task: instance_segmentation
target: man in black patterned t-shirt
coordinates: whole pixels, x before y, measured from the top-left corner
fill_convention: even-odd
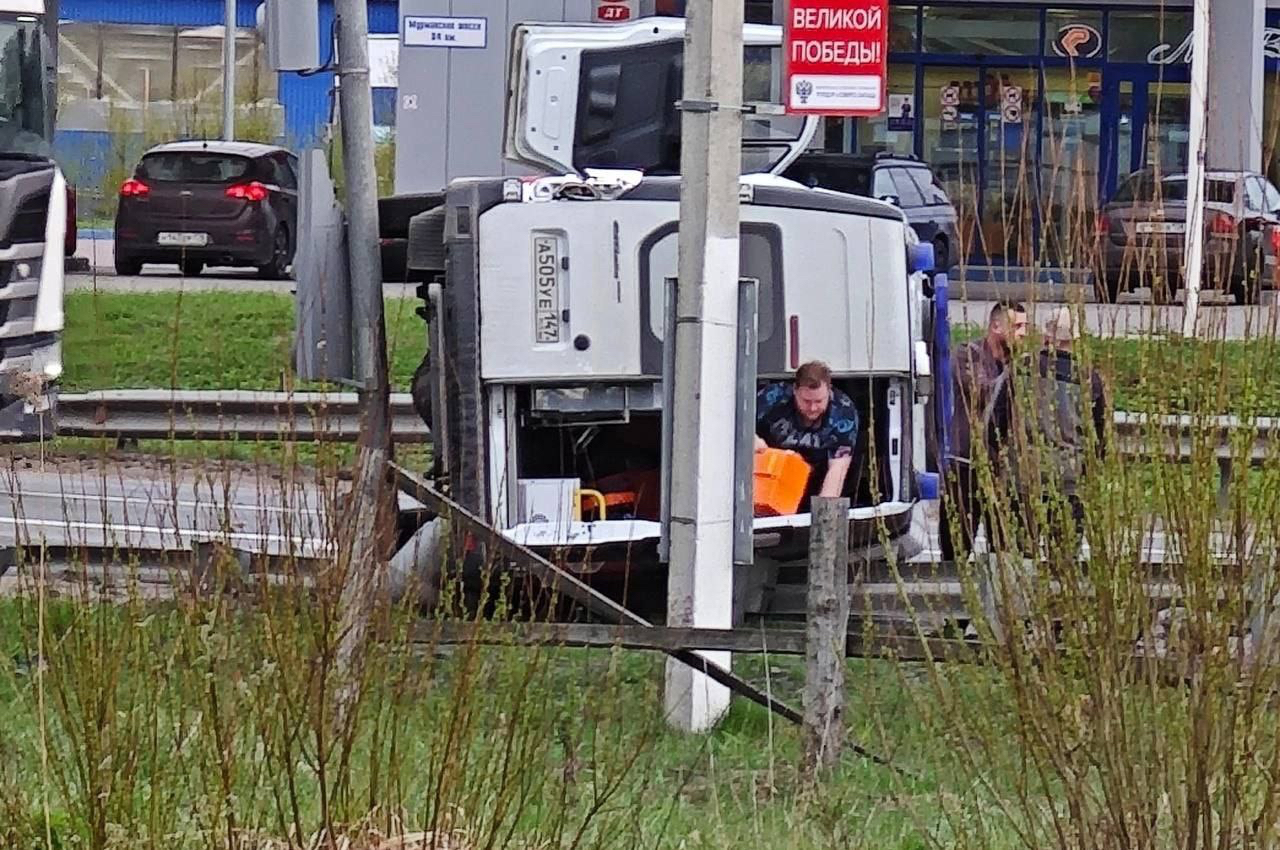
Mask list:
[[[822,362],[814,361],[800,366],[793,382],[771,384],[760,391],[757,400],[756,451],[770,447],[797,451],[812,467],[807,494],[823,496],[839,496],[843,494],[857,439],[859,419],[857,411],[847,394],[832,386],[830,369]]]

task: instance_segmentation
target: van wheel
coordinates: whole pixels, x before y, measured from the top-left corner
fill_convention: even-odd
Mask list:
[[[180,267],[182,275],[189,277],[199,276],[204,269],[204,262],[200,260],[187,259],[180,262]]]
[[[140,274],[143,266],[142,262],[130,257],[117,255],[114,261],[114,265],[117,275],[122,276],[136,276]]]
[[[271,259],[267,265],[259,267],[259,276],[264,279],[279,280],[288,278],[288,269],[292,259],[291,243],[287,229],[282,225],[276,229],[273,240],[273,251]]]

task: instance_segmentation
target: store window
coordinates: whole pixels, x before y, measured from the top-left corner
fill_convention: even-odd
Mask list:
[[[1143,12],[1111,12],[1109,21],[1107,54],[1110,60],[1117,62],[1135,62],[1162,65],[1185,64],[1189,59],[1191,24],[1190,13],[1155,10]]]
[[[1040,136],[1038,192],[1042,256],[1057,265],[1084,266],[1091,257],[1095,216],[1099,205],[1098,192],[1102,131],[1101,73],[1069,66],[1044,69],[1044,108]],[[1129,153],[1124,143],[1126,128],[1132,125],[1131,106],[1129,116],[1118,128],[1126,173]],[[1123,90],[1119,108],[1126,109]]]
[[[895,7],[890,12],[889,50],[900,52],[915,52],[917,45],[917,7]]]
[[[1074,61],[1101,60],[1103,51],[1103,14],[1099,11],[1051,9],[1046,12],[1044,40],[1044,55]]]
[[[1033,9],[1000,9],[998,14],[987,8],[972,9],[949,7],[925,6],[923,12],[923,52],[931,53],[995,56],[1022,55],[1038,55],[1040,50],[1041,33],[1039,12]]]
[[[859,121],[856,125],[856,150],[861,151],[890,151],[903,155],[915,153],[915,134],[919,117],[915,94],[915,67],[911,65],[895,65],[889,66],[887,113]]]
[[[58,32],[60,47],[58,54],[58,93],[59,103],[99,97],[98,85],[99,39],[99,23],[60,22]]]
[[[60,25],[59,78],[59,100],[64,103],[78,99],[104,99],[127,107],[169,101],[190,104],[213,103],[221,100],[223,29],[219,26],[196,28],[133,25],[66,23]],[[265,51],[254,29],[239,29],[236,34],[237,76],[237,99],[243,104],[277,99],[277,75],[266,66]]]
[[[130,26],[102,26],[103,49],[101,53],[102,97],[127,102],[147,103],[172,99],[174,76],[174,49],[175,31],[173,27],[130,25]]]

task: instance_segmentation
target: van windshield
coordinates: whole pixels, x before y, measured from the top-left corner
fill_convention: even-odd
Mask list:
[[[231,182],[243,177],[249,171],[249,160],[243,157],[223,154],[196,152],[166,152],[144,156],[137,171],[140,178],[160,182],[206,183],[220,183]]]

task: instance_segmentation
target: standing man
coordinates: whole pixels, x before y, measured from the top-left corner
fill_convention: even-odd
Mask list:
[[[1030,535],[1024,542],[1033,548],[1040,539],[1047,539],[1056,554],[1074,558],[1079,550],[1084,528],[1084,509],[1078,493],[1091,453],[1100,458],[1104,455],[1107,414],[1105,387],[1097,369],[1083,370],[1073,351],[1080,336],[1070,307],[1061,306],[1045,326],[1043,350],[1014,369],[1006,371],[996,383],[992,422],[1000,455],[997,461],[1010,493],[1019,501],[1015,514]],[[1037,527],[1043,515],[1045,527]]]
[[[939,530],[942,561],[955,561],[957,552],[957,534],[964,553],[971,551],[979,522],[984,513],[973,463],[973,431],[978,430],[978,440],[985,439],[985,429],[980,423],[995,383],[1005,369],[1014,351],[1027,335],[1027,311],[1020,302],[1000,301],[991,309],[985,336],[959,347],[954,357],[953,397],[954,410],[950,426],[950,456],[940,509]],[[988,538],[993,532],[988,521]]]
[[[807,496],[839,497],[844,493],[858,433],[858,414],[850,398],[842,391],[832,386],[830,367],[819,361],[810,361],[798,369],[792,382],[779,382],[767,386],[758,393],[755,448],[757,452],[770,447],[797,451],[812,467]]]

